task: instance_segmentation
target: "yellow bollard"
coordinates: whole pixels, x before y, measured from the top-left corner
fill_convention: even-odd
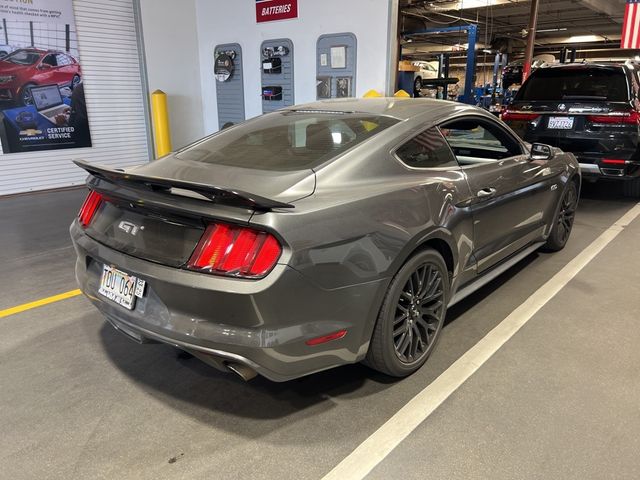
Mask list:
[[[172,151],[170,128],[166,93],[160,90],[155,90],[151,96],[151,103],[156,151],[156,158],[163,157]]]
[[[368,90],[363,96],[363,98],[378,98],[383,96],[377,91],[372,89],[370,90]]]

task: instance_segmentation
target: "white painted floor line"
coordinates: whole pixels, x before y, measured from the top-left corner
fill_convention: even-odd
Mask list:
[[[323,478],[323,480],[356,480],[363,479],[458,388],[469,378],[548,302],[565,286],[634,220],[640,216],[640,203],[632,208],[584,250],[476,344],[429,385],[412,399]]]

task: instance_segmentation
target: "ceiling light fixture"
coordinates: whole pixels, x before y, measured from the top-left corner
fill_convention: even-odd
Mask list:
[[[597,42],[605,40],[603,37],[596,35],[584,35],[580,36],[573,36],[568,38],[566,42],[569,43],[582,43]]]
[[[508,4],[513,3],[517,3],[524,0],[459,0],[457,1],[448,3],[438,4],[432,3],[428,5],[435,10],[449,11],[456,10],[464,10],[484,8],[496,5]]]
[[[538,33],[554,32],[567,31],[567,28],[565,27],[561,28],[557,28],[541,29],[536,30],[537,34]]]

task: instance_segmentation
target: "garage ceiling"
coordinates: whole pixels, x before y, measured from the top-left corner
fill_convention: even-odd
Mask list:
[[[517,56],[523,51],[526,43],[531,4],[530,0],[401,0],[400,30],[404,32],[436,27],[458,26],[471,23],[479,25],[479,49],[490,48],[508,52]],[[536,53],[555,52],[564,46],[578,48],[584,52],[603,49],[616,50],[615,55],[627,57],[639,52],[618,51],[626,0],[541,0],[538,27],[536,37]],[[465,36],[457,34],[413,36],[410,43],[403,41],[403,55],[408,58],[419,57],[424,53],[428,54],[443,51],[459,50],[466,42]]]

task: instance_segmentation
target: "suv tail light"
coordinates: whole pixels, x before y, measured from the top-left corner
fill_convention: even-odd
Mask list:
[[[502,113],[501,118],[504,121],[532,121],[539,117],[540,115],[536,113],[530,112],[511,111],[507,109]]]
[[[78,217],[80,223],[83,228],[86,228],[91,222],[97,210],[102,203],[103,199],[102,195],[94,191],[90,191],[85,200],[79,212]]]
[[[593,123],[606,124],[640,124],[640,113],[634,110],[627,112],[616,112],[605,115],[590,115],[587,117],[589,121]]]
[[[214,274],[246,278],[262,278],[273,269],[282,252],[282,247],[276,238],[269,233],[250,228],[219,223],[209,225],[186,266],[190,269]]]

